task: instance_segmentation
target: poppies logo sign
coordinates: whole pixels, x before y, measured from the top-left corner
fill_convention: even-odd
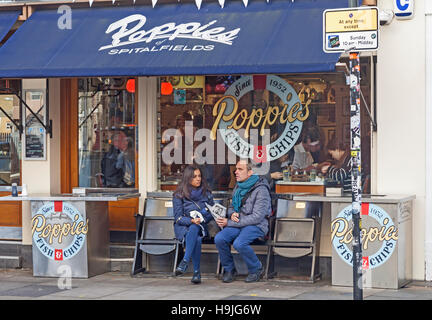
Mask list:
[[[363,223],[365,226],[368,221],[369,228],[361,228],[361,237],[363,256],[363,269],[367,270],[376,268],[384,264],[391,256],[396,247],[398,238],[398,230],[388,213],[380,207],[373,204],[362,203],[362,220],[368,220]],[[353,253],[351,249],[351,244],[353,240],[352,225],[351,221],[352,219],[352,207],[351,205],[344,208],[331,223],[331,240],[334,248],[341,259],[349,265],[352,266]]]
[[[83,248],[88,230],[88,220],[84,221],[83,217],[79,211],[70,203],[59,201],[45,203],[37,212],[32,219],[32,227],[33,245],[37,247],[42,254],[49,259],[59,261],[68,260],[77,254]]]
[[[213,108],[213,115],[215,119],[211,132],[211,139],[216,139],[218,129],[225,143],[233,153],[242,158],[250,158],[257,162],[265,162],[275,160],[287,153],[296,143],[301,133],[303,123],[309,116],[309,101],[303,106],[293,87],[280,77],[272,75],[261,75],[257,76],[243,76],[232,84],[226,91],[224,96],[216,102]],[[265,108],[253,106],[248,110],[246,108],[239,110],[239,100],[248,93],[256,90],[267,90],[280,98],[282,105],[269,106]],[[268,138],[269,143],[264,145],[249,143],[251,129],[257,129],[261,138],[266,134],[266,130],[274,125],[280,125],[284,126],[282,134],[272,141]]]

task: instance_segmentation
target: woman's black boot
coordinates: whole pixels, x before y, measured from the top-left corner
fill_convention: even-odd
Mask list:
[[[200,271],[194,271],[193,276],[191,280],[192,283],[196,284],[200,284],[201,282],[201,276]]]

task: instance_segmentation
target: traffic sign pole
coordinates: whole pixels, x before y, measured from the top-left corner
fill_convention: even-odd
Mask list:
[[[353,296],[354,300],[363,300],[362,271],[363,267],[363,263],[361,243],[361,171],[361,151],[360,118],[360,61],[358,52],[350,52],[350,118],[351,164],[352,199],[353,242]]]
[[[350,8],[332,9],[325,10],[323,13],[323,51],[329,53],[340,52],[338,53],[350,52],[350,105],[345,107],[350,108],[350,132],[351,168],[352,196],[353,248],[353,296],[354,300],[363,300],[362,278],[363,264],[361,237],[361,155],[360,112],[360,66],[359,51],[373,51],[378,49],[378,43],[379,13],[377,7],[358,7],[358,0],[350,0],[349,3]],[[368,267],[368,261],[365,259],[365,266]]]

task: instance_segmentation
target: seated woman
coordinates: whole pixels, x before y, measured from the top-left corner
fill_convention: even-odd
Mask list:
[[[347,193],[351,192],[352,187],[351,176],[351,159],[350,150],[349,146],[341,142],[336,141],[335,136],[328,142],[327,149],[334,161],[332,165],[323,166],[320,171],[327,176],[327,178],[332,180],[337,181],[342,185],[343,192]]]
[[[200,266],[201,248],[202,238],[208,234],[207,225],[213,218],[205,204],[214,205],[213,197],[200,168],[191,165],[186,167],[183,173],[182,179],[173,195],[173,207],[175,219],[174,229],[177,240],[185,242],[185,253],[183,259],[178,266],[175,272],[176,275],[181,275],[186,272],[190,259],[192,259],[194,270],[193,276],[191,282],[196,284],[201,283]],[[198,212],[201,214],[202,218],[195,216]]]

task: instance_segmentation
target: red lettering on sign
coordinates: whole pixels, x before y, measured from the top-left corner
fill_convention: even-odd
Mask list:
[[[362,261],[363,270],[365,270],[369,269],[369,257],[364,257],[363,256]]]
[[[368,215],[369,211],[369,203],[362,203],[361,208],[361,214],[364,215]]]
[[[56,261],[62,261],[63,259],[63,253],[62,249],[55,249],[55,257],[54,257]]]
[[[54,201],[54,211],[57,212],[62,212],[62,201]]]
[[[254,151],[254,156],[253,160],[258,163],[265,162],[267,161],[266,152],[266,146],[255,146]]]
[[[253,82],[254,90],[262,90],[266,89],[266,80],[267,76],[265,75],[254,75],[253,78]]]

